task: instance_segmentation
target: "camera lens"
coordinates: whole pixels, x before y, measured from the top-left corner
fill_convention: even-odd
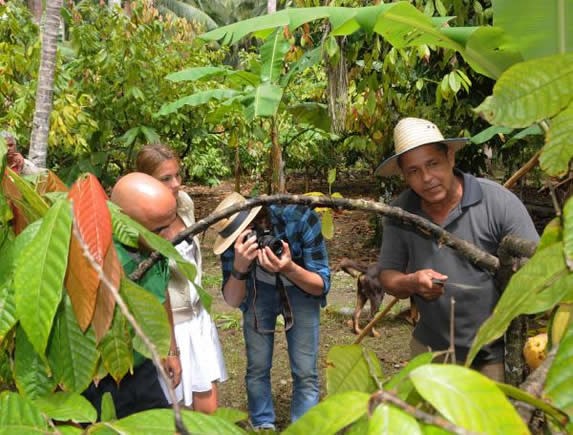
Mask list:
[[[263,248],[268,246],[271,250],[277,257],[281,256],[283,252],[283,248],[282,241],[278,238],[271,235],[266,235],[258,239],[259,244],[259,248]]]

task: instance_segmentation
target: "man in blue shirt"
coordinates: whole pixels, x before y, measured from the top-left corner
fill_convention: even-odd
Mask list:
[[[317,366],[319,337],[320,307],[326,305],[326,295],[330,287],[330,272],[327,253],[318,215],[309,208],[295,205],[280,206],[270,205],[240,212],[218,222],[213,226],[219,233],[213,249],[216,255],[221,254],[223,274],[223,297],[229,305],[240,308],[243,313],[243,326],[247,358],[247,371],[246,378],[249,412],[252,424],[257,429],[274,429],[275,419],[270,380],[276,321],[279,314],[283,316],[293,381],[293,396],[291,406],[291,420],[295,421],[319,401],[318,370]],[[232,193],[221,202],[216,211],[246,201],[239,193]]]

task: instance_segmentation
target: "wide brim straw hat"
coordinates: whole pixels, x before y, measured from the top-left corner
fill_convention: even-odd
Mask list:
[[[443,143],[456,152],[468,142],[468,138],[444,138],[437,126],[431,122],[423,119],[408,117],[400,120],[394,130],[394,144],[395,154],[381,163],[375,170],[375,175],[386,176],[399,175],[401,172],[398,163],[398,159],[401,155],[418,147],[435,143]]]
[[[213,252],[218,256],[232,245],[241,232],[245,230],[262,208],[262,206],[257,206],[250,209],[246,209],[234,214],[227,218],[222,219],[211,226],[218,232],[213,248]],[[213,212],[218,212],[231,206],[246,202],[245,198],[237,192],[233,192],[224,198]]]

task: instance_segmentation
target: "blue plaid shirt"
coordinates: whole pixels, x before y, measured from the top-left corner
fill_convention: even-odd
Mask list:
[[[326,295],[330,288],[330,271],[326,246],[321,230],[321,222],[316,212],[307,207],[298,205],[289,205],[283,206],[271,204],[268,208],[273,230],[273,235],[288,243],[293,261],[300,266],[309,271],[317,273],[322,279],[324,284],[323,294],[320,298],[322,307],[326,306]],[[234,243],[221,256],[223,279],[223,288],[230,275],[234,260]],[[247,293],[251,291],[253,287],[252,274],[247,280]],[[240,306],[243,310],[247,307]]]

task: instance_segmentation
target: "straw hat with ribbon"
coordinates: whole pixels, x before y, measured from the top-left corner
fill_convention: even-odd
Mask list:
[[[218,232],[214,245],[213,250],[216,255],[223,253],[228,247],[232,245],[241,232],[245,230],[262,208],[262,206],[258,206],[253,208],[243,210],[228,217],[220,220],[211,226]],[[246,202],[245,198],[237,192],[233,192],[224,198],[213,212],[218,212],[231,206]]]
[[[450,149],[456,151],[463,147],[467,142],[468,138],[453,138],[445,139],[436,125],[429,121],[422,119],[408,117],[399,121],[394,130],[394,142],[395,154],[381,163],[375,171],[375,175],[385,176],[398,175],[401,173],[398,163],[398,157],[407,152],[421,146],[436,143],[444,143]]]

